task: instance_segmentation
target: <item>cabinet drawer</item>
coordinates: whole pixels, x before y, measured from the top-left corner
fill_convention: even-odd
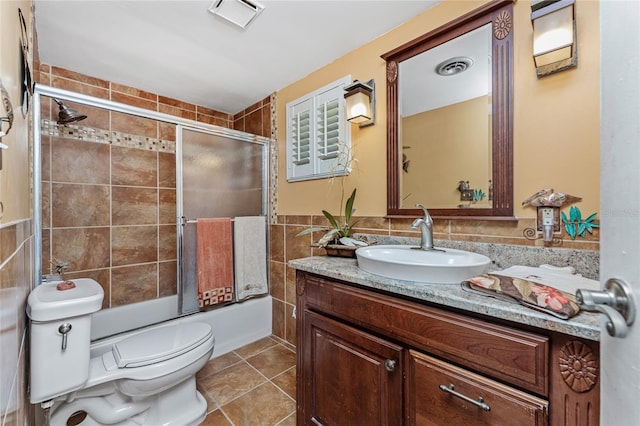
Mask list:
[[[548,424],[548,402],[536,397],[415,351],[411,350],[408,354],[408,364],[406,397],[408,421],[408,425],[471,425],[475,426],[492,425],[500,426],[507,425],[516,425],[521,426],[534,425],[538,426]]]
[[[311,274],[301,274],[298,285],[302,287],[309,308],[330,314],[386,336],[391,337],[422,351],[444,358],[473,370],[544,396],[548,396],[548,356],[549,346],[547,337],[499,325],[410,301],[406,301],[327,280]]]

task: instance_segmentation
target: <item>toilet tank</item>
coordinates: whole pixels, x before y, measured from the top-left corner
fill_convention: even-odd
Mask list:
[[[64,282],[60,281],[41,284],[30,293],[27,302],[27,314],[30,319],[30,402],[35,403],[46,401],[81,388],[85,385],[89,375],[91,319],[91,314],[101,309],[104,293],[102,288],[94,279],[82,278]]]

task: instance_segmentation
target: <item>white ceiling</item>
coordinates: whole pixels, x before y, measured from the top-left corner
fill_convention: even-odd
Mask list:
[[[439,0],[258,0],[266,8],[247,29],[243,30],[207,11],[213,0],[200,1],[176,0],[153,1],[149,0],[126,1],[116,0],[34,0],[39,52],[41,62],[199,105],[234,114],[400,25],[441,1]]]
[[[400,83],[400,115],[404,117],[490,94],[492,87],[492,43],[491,24],[487,24],[402,62],[399,69],[401,77]],[[468,57],[474,62],[467,70],[459,74],[444,76],[437,74],[435,70],[439,64],[457,57]]]

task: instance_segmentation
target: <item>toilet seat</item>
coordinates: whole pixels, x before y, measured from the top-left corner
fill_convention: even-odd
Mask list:
[[[193,349],[209,339],[212,335],[211,327],[204,323],[193,323],[189,324],[179,324],[152,329],[129,337],[115,343],[112,347],[112,354],[117,368],[135,368],[157,363],[179,356]]]

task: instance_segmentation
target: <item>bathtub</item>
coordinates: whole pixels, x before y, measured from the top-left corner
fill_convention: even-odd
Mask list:
[[[171,323],[205,322],[212,327],[215,338],[214,351],[212,357],[216,357],[272,334],[272,297],[267,295],[203,312],[196,313],[175,318],[178,304],[176,296],[167,297],[99,311],[93,314],[91,335],[92,345],[92,357],[108,351],[114,341],[122,338],[126,335],[132,335],[153,328]]]

